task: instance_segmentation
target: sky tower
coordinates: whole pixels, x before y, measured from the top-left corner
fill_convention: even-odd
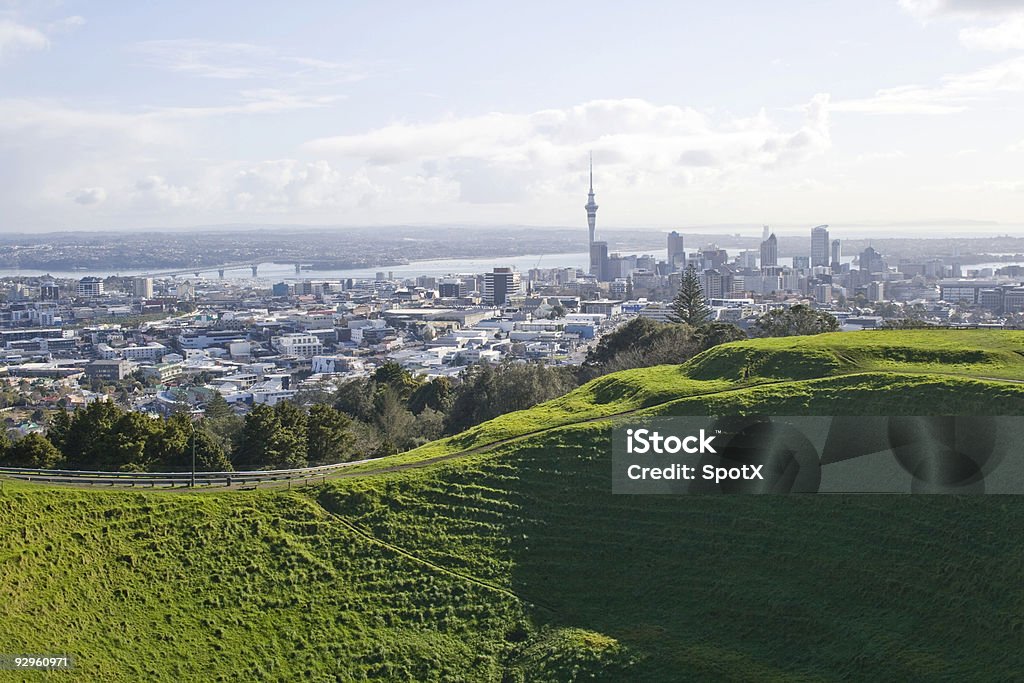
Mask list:
[[[586,208],[589,231],[589,244],[593,245],[595,241],[595,235],[596,213],[598,209],[595,199],[593,185],[593,168],[592,151],[590,157],[590,185],[588,201],[584,208]]]

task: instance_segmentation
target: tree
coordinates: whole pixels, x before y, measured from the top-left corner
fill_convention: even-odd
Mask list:
[[[702,289],[699,277],[694,266],[689,266],[683,274],[679,291],[672,303],[672,313],[669,318],[674,322],[683,323],[695,328],[700,326],[709,320],[711,313]]]
[[[193,440],[195,451],[195,463],[197,471],[229,471],[233,468],[218,438],[190,419],[187,415],[175,415],[164,422],[164,428],[161,433],[151,438],[148,447],[155,466],[164,471],[177,472],[190,471],[192,466]]]
[[[379,385],[384,385],[392,388],[397,391],[403,401],[408,398],[419,383],[411,374],[399,364],[393,361],[387,361],[377,368],[372,376],[372,380]]]
[[[374,396],[376,385],[372,382],[360,379],[354,379],[339,384],[335,393],[334,408],[364,422],[372,422],[374,415]]]
[[[212,420],[221,419],[234,415],[233,411],[228,403],[221,393],[217,390],[207,404],[204,414],[205,417]]]
[[[444,421],[444,413],[427,407],[416,416],[415,425],[416,439],[417,445],[438,439],[443,435]]]
[[[11,442],[6,428],[0,426],[0,458],[4,458],[11,447]],[[26,466],[24,465],[10,465],[13,466]]]
[[[601,338],[597,345],[590,350],[580,374],[580,380],[585,381],[613,371],[664,364],[680,364],[702,350],[699,337],[689,325],[674,323],[662,323],[643,317],[636,317]]]
[[[330,464],[344,461],[344,450],[353,442],[353,437],[349,430],[352,421],[349,417],[329,405],[317,404],[310,407],[307,423],[307,452],[310,465]]]
[[[305,416],[297,406],[286,401],[273,408],[265,404],[256,405],[246,417],[234,458],[233,465],[239,469],[287,469],[305,466],[307,462]]]
[[[712,322],[700,327],[696,332],[697,339],[701,350],[706,350],[715,346],[736,341],[746,340],[749,336],[741,329],[732,323]]]
[[[233,464],[236,469],[243,470],[254,470],[270,468],[277,459],[278,455],[273,449],[276,437],[281,428],[280,421],[272,408],[265,404],[257,404],[246,416],[240,436],[239,443],[233,458]]]
[[[451,409],[445,421],[445,432],[449,434],[457,433],[471,426],[512,411],[521,410],[562,395],[577,387],[576,377],[567,369],[528,363],[520,364],[504,364],[496,368],[484,363],[471,366],[464,372]]]
[[[152,463],[147,457],[147,442],[162,430],[164,424],[159,420],[140,413],[132,412],[123,412],[107,432],[101,436],[102,454],[97,463],[100,470],[135,471],[152,471]]]
[[[415,439],[415,416],[406,407],[397,390],[388,386],[382,388],[378,393],[376,400],[376,423],[386,442],[390,443],[396,450],[403,450],[411,446]]]
[[[53,469],[61,459],[61,454],[46,437],[38,433],[29,433],[4,450],[0,460],[4,466],[13,467],[20,467],[38,469]]]
[[[805,305],[801,304],[788,308],[773,309],[764,314],[756,321],[755,328],[756,336],[765,337],[780,337],[810,335],[839,331],[838,319],[826,312],[813,309]]]
[[[108,437],[115,424],[124,412],[111,401],[97,400],[74,412],[62,441],[62,451],[68,466],[74,469],[83,469],[100,470],[108,459],[106,449],[109,444]]]
[[[450,409],[454,398],[454,390],[451,380],[447,377],[437,377],[427,382],[424,382],[414,390],[407,403],[409,408],[414,414],[418,415],[425,409],[430,409],[444,413]]]

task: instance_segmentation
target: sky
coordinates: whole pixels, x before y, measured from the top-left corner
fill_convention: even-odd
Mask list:
[[[301,2],[0,2],[0,231],[13,232],[248,224],[358,225],[421,224],[584,226],[589,152],[593,152],[599,227],[677,227],[735,224],[948,224],[958,220],[1024,225],[1024,0],[879,0],[588,2]]]

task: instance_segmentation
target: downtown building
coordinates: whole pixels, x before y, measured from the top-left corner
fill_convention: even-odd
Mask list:
[[[811,234],[811,238],[810,265],[812,269],[819,266],[824,267],[830,266],[830,248],[831,244],[827,225],[821,225],[812,229]]]
[[[485,304],[496,306],[502,306],[508,304],[512,296],[520,294],[522,289],[521,274],[512,268],[506,267],[495,267],[492,272],[484,273],[483,299]]]

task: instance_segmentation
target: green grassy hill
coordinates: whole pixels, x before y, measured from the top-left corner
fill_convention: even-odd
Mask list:
[[[617,416],[771,411],[780,414],[1024,414],[1024,332],[917,331],[831,335],[746,342],[718,347],[685,364],[624,372],[599,379],[560,399],[511,415],[310,489],[188,494],[55,489],[5,482],[0,499],[0,653],[69,653],[77,659],[78,677],[96,680],[347,680],[372,677],[390,680],[1012,680],[1024,669],[1024,505],[1014,497],[894,496],[611,496],[609,426]]]

